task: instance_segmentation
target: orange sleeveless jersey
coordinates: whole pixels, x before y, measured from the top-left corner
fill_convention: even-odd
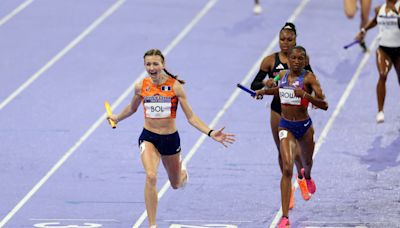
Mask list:
[[[176,118],[176,112],[178,104],[178,98],[173,90],[173,86],[176,80],[173,78],[169,77],[164,83],[157,86],[154,85],[150,77],[148,77],[143,79],[142,87],[141,92],[143,99],[142,104],[143,102],[144,112],[145,118]]]

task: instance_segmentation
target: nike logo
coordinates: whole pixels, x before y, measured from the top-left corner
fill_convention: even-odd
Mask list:
[[[310,123],[310,121],[309,121],[303,125],[305,126],[303,127],[307,127]]]

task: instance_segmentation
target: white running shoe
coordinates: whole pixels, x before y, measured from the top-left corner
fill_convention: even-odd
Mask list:
[[[378,112],[378,114],[376,115],[376,119],[377,123],[383,123],[384,121],[384,115],[383,111],[382,111]]]
[[[254,14],[258,14],[257,15],[261,13],[262,11],[262,7],[258,4],[256,4],[253,9]]]

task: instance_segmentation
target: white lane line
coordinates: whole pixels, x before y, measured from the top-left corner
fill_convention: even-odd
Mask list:
[[[44,73],[56,63],[65,55],[84,39],[88,35],[92,32],[104,21],[116,11],[126,0],[118,0],[88,27],[80,34],[65,47],[56,55],[35,73],[19,87],[13,92],[4,100],[0,104],[0,111],[14,99]]]
[[[73,219],[69,218],[35,218],[31,218],[28,220],[33,221],[87,221],[104,222],[118,222],[120,221],[115,219],[111,219],[101,218],[103,219],[86,218]]]
[[[278,44],[279,32],[274,38],[270,44],[249,71],[241,82],[244,86],[255,74],[258,69],[261,62],[266,55],[272,52],[273,48]],[[220,109],[216,116],[209,125],[210,128],[214,128],[221,118],[236,99],[239,94],[242,93],[240,89],[236,88],[228,100],[224,105],[222,109]],[[191,159],[204,141],[204,140],[209,137],[203,134],[198,139],[195,144],[190,150],[182,162],[186,165]],[[310,0],[303,0],[295,10],[291,17],[289,17],[288,21],[294,21],[298,14],[303,10],[305,6]],[[137,221],[135,223],[132,228],[139,228],[144,221],[147,216],[146,209],[144,211]],[[158,193],[158,200],[162,197],[170,187],[170,182],[166,181],[162,188]]]
[[[0,20],[0,27],[6,23],[8,21],[15,16],[20,12],[31,4],[34,0],[28,0],[22,3],[16,8],[8,14],[1,19]]]
[[[209,223],[251,223],[256,221],[244,220],[211,220],[189,219],[180,219],[176,220],[171,219],[167,220],[163,220],[163,221],[168,222],[192,222]]]
[[[316,143],[313,158],[314,159],[318,152],[321,146],[324,142],[336,118],[339,114],[341,110],[348,98],[363,69],[367,62],[370,56],[370,51],[365,54],[351,80],[340,99],[335,109],[324,128]],[[277,213],[269,227],[272,228],[276,227],[279,221],[282,216],[282,206]],[[368,50],[372,50],[376,47],[378,40],[378,36],[376,36],[370,46]],[[293,182],[296,189],[298,185],[296,181]]]
[[[3,219],[0,223],[0,227],[3,227],[42,186],[65,162],[91,135],[97,128],[105,122],[107,114],[104,112],[90,127],[80,138],[62,157],[46,174],[24,197]],[[188,34],[195,25],[208,11],[218,0],[210,0],[205,6],[194,18],[174,39],[166,48],[163,52],[165,56]],[[131,95],[134,89],[134,85],[140,81],[147,74],[144,70],[136,81],[128,87],[113,104],[112,107],[114,109],[120,104],[122,103],[127,96]],[[123,1],[119,1],[120,5]]]

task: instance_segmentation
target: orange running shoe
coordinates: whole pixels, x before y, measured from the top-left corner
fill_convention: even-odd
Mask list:
[[[290,199],[289,206],[289,210],[293,209],[294,208],[295,200],[295,188],[296,187],[292,186]]]
[[[301,193],[301,194],[304,200],[308,201],[311,197],[311,195],[308,190],[306,181],[304,176],[304,174],[302,179],[299,179],[297,176],[297,180]]]
[[[290,228],[290,223],[288,218],[286,217],[282,217],[278,225],[278,228]]]

